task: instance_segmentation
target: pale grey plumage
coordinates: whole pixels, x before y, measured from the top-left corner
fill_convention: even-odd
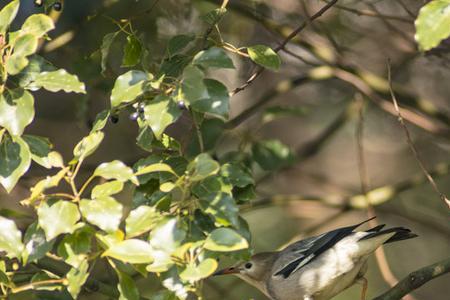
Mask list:
[[[394,228],[383,230],[381,225],[367,231],[356,232],[353,230],[363,223],[335,230],[291,244],[281,251],[255,254],[250,261],[218,272],[217,275],[224,274],[234,274],[261,290],[266,296],[273,300],[326,300],[330,299],[363,278],[367,268],[367,262],[368,256],[384,243],[415,237],[407,228]]]

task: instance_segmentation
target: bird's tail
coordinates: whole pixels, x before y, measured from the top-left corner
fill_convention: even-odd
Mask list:
[[[402,227],[395,227],[382,230],[383,229],[385,225],[383,224],[384,225],[379,225],[366,231],[369,234],[361,238],[359,241],[364,240],[370,239],[375,237],[384,235],[392,233],[395,233],[389,239],[384,242],[384,244],[385,244],[402,240],[414,238],[418,236],[414,233],[412,233],[409,229]]]

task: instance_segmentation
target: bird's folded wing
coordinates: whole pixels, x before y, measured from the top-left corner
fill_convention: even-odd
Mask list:
[[[275,276],[282,276],[286,278],[312,261],[322,253],[331,248],[342,239],[353,233],[353,230],[370,220],[367,220],[358,224],[337,229],[318,236],[299,241],[289,246],[280,252],[279,257],[274,265],[278,266],[282,265],[278,269],[273,271]]]

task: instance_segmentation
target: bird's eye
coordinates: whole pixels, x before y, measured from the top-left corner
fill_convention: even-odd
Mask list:
[[[252,267],[252,263],[248,262],[249,263],[246,263],[244,267],[247,269],[250,269]]]

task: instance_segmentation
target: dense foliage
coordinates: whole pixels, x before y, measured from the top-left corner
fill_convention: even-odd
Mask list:
[[[0,14],[0,184],[10,193],[33,162],[48,169],[48,175],[33,186],[27,199],[17,199],[23,205],[35,210],[35,220],[22,233],[11,218],[0,216],[0,250],[6,254],[0,262],[0,288],[4,297],[28,290],[49,290],[76,299],[83,287],[91,287],[99,283],[87,280],[96,261],[104,260],[116,271],[118,280],[117,291],[104,289],[105,293],[121,299],[141,299],[133,277],[155,273],[165,289],[150,299],[184,299],[191,295],[201,296],[202,280],[211,275],[218,266],[217,260],[221,255],[243,260],[250,255],[250,234],[246,222],[239,214],[239,206],[254,198],[255,181],[252,173],[256,169],[272,172],[293,163],[295,158],[291,150],[277,140],[254,140],[217,157],[215,146],[227,129],[230,93],[224,83],[210,77],[211,72],[235,68],[231,55],[237,59],[250,60],[260,67],[275,71],[281,66],[280,58],[274,50],[264,45],[237,46],[223,40],[220,34],[220,22],[227,8],[217,8],[202,16],[204,32],[176,35],[170,38],[161,57],[151,57],[139,31],[134,30],[132,20],[112,20],[117,27],[117,31],[105,34],[98,52],[102,74],[108,73],[108,60],[111,47],[116,43],[123,47],[122,72],[116,79],[110,92],[110,108],[98,113],[91,130],[73,149],[73,157],[64,157],[55,150],[48,138],[23,133],[35,116],[34,93],[40,89],[57,92],[86,94],[85,84],[75,75],[55,66],[37,53],[44,40],[49,39],[47,33],[55,28],[53,19],[44,13],[31,14],[16,31],[8,30],[20,8],[20,0],[13,0],[3,7]],[[119,159],[101,163],[85,181],[76,176],[87,158],[95,152],[104,139],[106,126],[116,122],[127,113],[137,124],[136,145],[149,153],[132,165],[127,165]],[[434,0],[425,5],[416,21],[417,33],[416,38],[422,50],[430,50],[450,35],[450,0]],[[184,140],[171,135],[167,129],[183,116],[190,120],[192,135]],[[114,197],[128,187],[133,189],[132,207],[126,207]],[[47,269],[42,259],[62,262],[67,267],[63,273]],[[62,10],[61,3],[52,1],[37,1],[45,11]],[[273,109],[267,111],[267,117],[284,111]],[[18,277],[22,270],[30,276]],[[290,114],[302,113],[291,109]]]

